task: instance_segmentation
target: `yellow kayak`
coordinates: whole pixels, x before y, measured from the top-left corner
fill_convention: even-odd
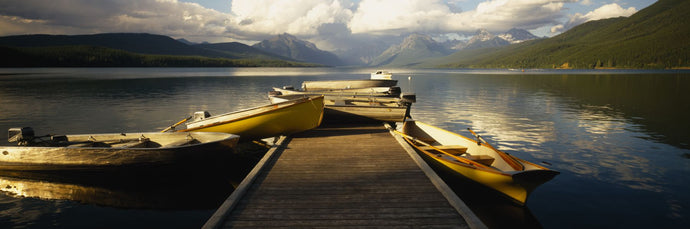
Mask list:
[[[191,121],[186,123],[186,129],[176,130],[179,132],[198,131],[207,132],[217,132],[230,133],[240,135],[243,141],[296,133],[318,127],[322,121],[324,105],[324,96],[312,96],[283,102],[279,103],[266,105],[234,112],[211,116],[205,111],[195,113]]]
[[[406,141],[415,148],[423,158],[433,164],[445,169],[450,170],[456,174],[470,179],[497,191],[508,197],[521,205],[525,204],[528,196],[535,188],[556,176],[560,173],[505,153],[496,149],[484,142],[471,139],[424,123],[413,121],[405,121],[400,133]]]

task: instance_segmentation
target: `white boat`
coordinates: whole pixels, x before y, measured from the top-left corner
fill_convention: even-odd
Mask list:
[[[326,100],[368,101],[385,102],[408,103],[416,103],[416,94],[412,93],[402,93],[400,87],[378,87],[370,88],[348,89],[336,89],[320,91],[307,91],[297,90],[288,86],[281,88],[273,87],[273,91],[268,93],[270,95],[283,95],[287,96],[292,95],[298,95],[311,96],[324,95]],[[292,97],[296,99],[300,97]]]
[[[397,80],[379,79],[369,79],[367,80],[342,80],[320,81],[304,81],[302,84],[302,91],[320,91],[338,89],[349,89],[362,88],[385,87],[392,87],[397,85]]]
[[[400,96],[401,92],[400,87],[379,87],[363,88],[341,89],[315,90],[309,91],[297,90],[290,86],[285,86],[281,88],[273,87],[273,90],[279,92],[283,95],[291,95],[295,94],[306,95],[314,95],[337,96],[365,96],[388,97],[395,97]]]
[[[371,73],[371,79],[376,79],[391,80],[392,78],[392,73],[391,73],[387,71],[378,70],[378,71]]]

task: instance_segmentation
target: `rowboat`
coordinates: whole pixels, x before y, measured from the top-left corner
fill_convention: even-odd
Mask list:
[[[410,120],[403,123],[402,132],[397,132],[428,162],[452,173],[479,183],[497,191],[520,205],[524,205],[530,193],[540,185],[553,178],[560,173],[524,160],[496,149],[487,143],[477,134],[477,141],[424,123]]]
[[[305,95],[307,96],[324,95],[326,101],[331,100],[367,100],[388,101],[412,103],[416,102],[416,94],[412,93],[402,93],[400,87],[379,87],[369,88],[347,89],[335,89],[319,91],[310,91],[296,90],[293,88],[288,86],[281,88],[273,87],[273,91],[269,92],[269,94],[290,96],[291,95]]]
[[[373,122],[401,122],[409,115],[410,103],[399,98],[375,97],[348,97],[328,96],[324,101],[324,122],[333,123],[350,123]],[[282,95],[274,93],[269,93],[269,98],[272,103],[277,103],[302,97],[306,95]]]
[[[319,126],[323,118],[324,102],[324,96],[301,96],[303,97],[294,99],[233,112],[212,116],[208,112],[204,111],[197,112],[193,115],[193,119],[186,123],[186,129],[176,130],[179,132],[196,132],[194,131],[233,133],[242,136],[243,141],[246,140],[258,139],[296,133],[315,128]]]
[[[214,157],[231,153],[239,139],[238,135],[219,133],[160,133],[156,132],[60,135],[35,136],[33,130],[29,127],[13,128],[9,130],[9,142],[18,142],[18,146],[0,146],[0,170],[31,171],[93,170],[179,166],[210,160]]]
[[[379,79],[366,79],[364,80],[343,80],[321,81],[303,81],[302,86],[302,91],[319,91],[337,89],[347,89],[362,88],[385,87],[392,87],[397,84],[397,80]]]
[[[388,80],[392,79],[392,73],[391,73],[387,71],[378,70],[375,72],[371,73],[371,79],[388,79]]]
[[[290,86],[285,86],[281,88],[273,87],[273,91],[279,92],[283,95],[293,95],[297,94],[302,95],[315,95],[338,96],[364,96],[387,97],[396,97],[400,96],[401,92],[400,87],[383,87],[361,88],[341,89],[315,90],[305,91],[301,90],[297,90]]]

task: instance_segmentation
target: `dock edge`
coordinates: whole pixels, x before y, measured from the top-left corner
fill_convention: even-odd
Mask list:
[[[239,185],[207,221],[202,227],[204,229],[211,229],[220,228],[225,219],[235,207],[258,176],[265,166],[279,150],[284,150],[284,145],[292,137],[281,136],[275,144],[269,149],[258,163],[242,181]]]

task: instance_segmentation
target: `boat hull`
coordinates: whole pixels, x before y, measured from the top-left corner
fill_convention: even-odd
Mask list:
[[[242,140],[248,140],[265,138],[296,133],[315,128],[319,126],[323,118],[323,113],[324,107],[323,96],[315,96],[264,106],[236,113],[207,118],[199,122],[187,124],[187,129],[178,130],[184,132],[196,131],[211,132],[233,133],[242,136]]]
[[[337,97],[350,96],[356,97],[357,96],[380,97],[399,97],[401,93],[400,87],[382,87],[366,88],[344,89],[319,90],[307,91],[302,91],[290,89],[284,89],[275,87],[272,89],[282,95],[325,95],[327,100],[331,96]]]
[[[410,103],[399,102],[402,100],[395,98],[367,97],[346,97],[326,96],[324,101],[325,105],[323,123],[363,123],[386,122],[402,122],[409,115]],[[306,96],[298,94],[288,95],[271,95],[269,92],[269,98],[272,103],[278,103]]]
[[[409,106],[386,107],[384,106],[347,106],[329,105],[325,107],[324,116],[324,122],[331,123],[356,123],[379,122],[403,122],[409,111]]]
[[[66,135],[71,139],[87,138],[104,139],[114,136],[119,136],[123,137],[130,136],[138,137],[143,135],[151,139],[152,144],[158,144],[164,147],[138,148],[116,147],[86,147],[64,146],[60,147],[24,146],[18,146],[0,147],[0,170],[15,171],[53,171],[86,170],[104,170],[132,168],[172,167],[194,165],[210,161],[216,158],[231,154],[239,139],[240,136],[220,133],[197,133],[189,135],[200,141],[200,143],[178,146],[165,147],[166,142],[184,140],[188,134],[172,133],[129,133],[126,134]],[[159,140],[162,135],[167,140]]]
[[[425,160],[436,167],[450,172],[465,179],[468,179],[492,189],[520,205],[524,205],[530,193],[540,185],[550,180],[560,173],[503,153],[485,144],[480,145],[475,141],[448,131],[418,122],[405,122],[403,129],[403,134],[427,141],[431,138],[436,137],[433,141],[443,143],[438,145],[439,149],[444,145],[450,145],[467,147],[467,153],[474,153],[478,155],[482,151],[495,151],[492,155],[494,160],[502,160],[499,154],[503,154],[510,160],[516,161],[525,168],[519,171],[508,169],[508,165],[500,165],[496,164],[484,167],[464,163],[456,159],[429,149],[429,147],[425,147],[414,140],[407,137],[405,139]],[[427,130],[420,130],[419,126],[423,127]],[[439,134],[447,135],[442,137],[438,137]],[[501,166],[502,170],[495,168]],[[426,134],[419,134],[422,132]]]
[[[391,87],[397,85],[397,80],[387,80],[377,79],[375,80],[345,80],[323,81],[304,81],[302,84],[302,90],[307,91],[327,90],[340,89],[368,88],[381,87]]]

